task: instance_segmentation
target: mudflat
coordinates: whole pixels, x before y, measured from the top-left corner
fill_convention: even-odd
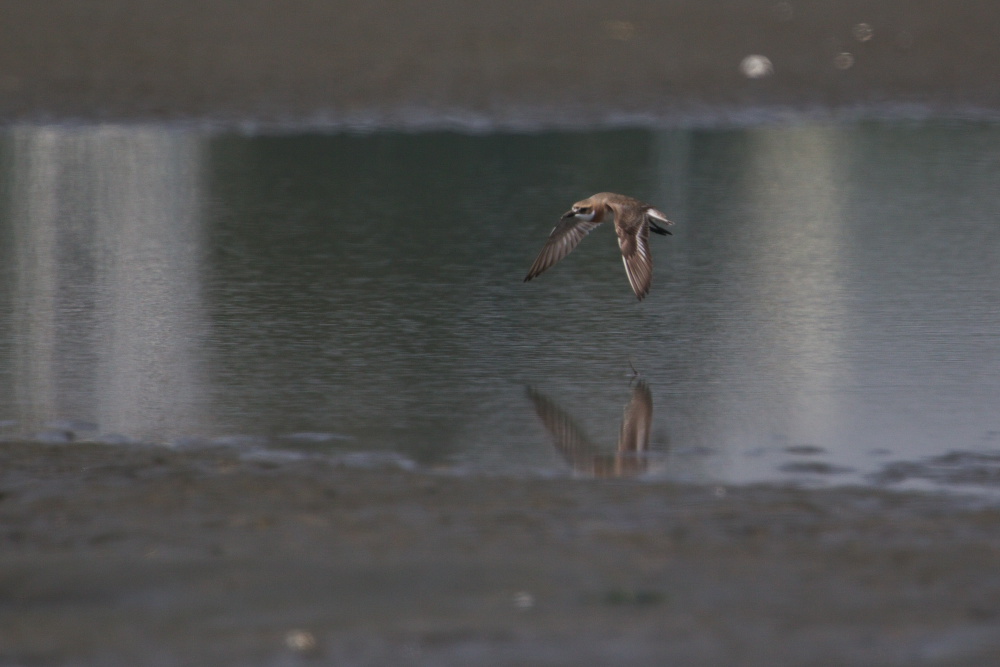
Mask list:
[[[0,121],[208,120],[234,124],[385,125],[583,125],[612,122],[697,121],[745,113],[748,108],[833,110],[872,105],[919,106],[922,114],[941,110],[996,109],[1000,104],[1000,42],[995,38],[1000,6],[969,0],[945,3],[923,0],[819,2],[602,2],[470,2],[449,0],[324,3],[309,0],[224,2],[109,1],[98,3],[4,1],[0,37]],[[766,56],[774,68],[771,76],[748,77],[741,63],[750,55]]]
[[[227,448],[191,450],[85,444],[4,443],[0,450],[0,661],[6,664],[578,664],[598,662],[639,664],[980,665],[1000,661],[1000,509],[965,498],[856,489],[730,488],[576,479],[475,478],[386,467],[353,467],[316,460],[253,460]]]

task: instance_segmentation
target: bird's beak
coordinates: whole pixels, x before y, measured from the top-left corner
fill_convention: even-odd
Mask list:
[[[575,211],[571,209],[564,214],[562,216],[563,219],[574,217],[576,213]]]

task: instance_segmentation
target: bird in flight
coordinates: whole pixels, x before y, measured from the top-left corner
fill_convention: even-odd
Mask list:
[[[649,292],[652,276],[652,261],[648,245],[649,231],[662,235],[672,234],[665,227],[673,224],[663,213],[651,205],[621,194],[602,192],[576,203],[562,217],[559,223],[555,226],[524,280],[529,281],[548,269],[571,252],[587,234],[603,222],[609,213],[614,214],[614,224],[626,271],[630,284],[638,299],[642,300]]]

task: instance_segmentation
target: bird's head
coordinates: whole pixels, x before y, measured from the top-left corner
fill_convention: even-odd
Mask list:
[[[564,218],[576,218],[585,221],[594,221],[600,211],[590,197],[574,204],[571,209],[562,216]]]

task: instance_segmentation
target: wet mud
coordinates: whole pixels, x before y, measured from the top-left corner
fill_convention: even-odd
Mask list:
[[[188,450],[85,444],[4,443],[0,448],[0,658],[2,664],[427,664],[644,664],[975,665],[1000,661],[1000,509],[978,499],[864,489],[810,490],[771,487],[713,488],[614,480],[473,478],[384,466],[369,468],[311,460],[253,460],[230,448]]]
[[[903,114],[968,113],[1000,107],[1000,42],[994,36],[1000,9],[988,3],[897,0],[882,2],[618,2],[510,2],[499,4],[457,1],[332,3],[291,0],[276,7],[267,1],[232,3],[162,2],[133,3],[116,0],[97,4],[5,2],[0,31],[0,121],[209,120],[243,126],[456,126],[474,128],[708,122],[812,112],[821,114],[870,107]]]

